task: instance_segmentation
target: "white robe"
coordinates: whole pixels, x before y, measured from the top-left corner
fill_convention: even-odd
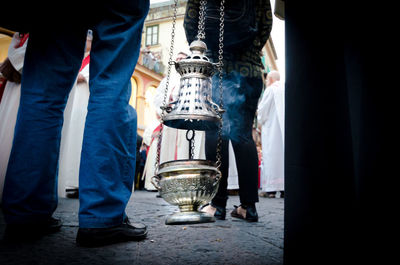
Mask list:
[[[236,163],[236,160],[233,148],[231,141],[229,141],[229,152],[228,150],[229,155],[229,159],[228,176],[228,184],[227,189],[230,190],[234,190],[239,189],[238,175]]]
[[[2,196],[5,177],[13,140],[14,136],[14,132],[18,110],[20,101],[21,85],[13,82],[7,81],[6,85],[0,105],[0,203],[2,200]],[[13,37],[8,50],[8,58],[15,69],[21,73],[22,71],[26,48],[28,41],[25,41],[24,45],[18,48],[16,48],[20,41],[19,35],[17,32]]]
[[[79,174],[80,162],[83,138],[84,128],[86,119],[89,94],[89,63],[79,72],[85,77],[86,81],[78,83],[76,82],[70,93],[64,113],[64,121],[61,136],[59,164],[58,179],[58,193],[60,197],[66,197],[66,187],[79,187]]]
[[[158,123],[154,123],[148,126],[147,126],[143,134],[143,143],[145,143],[149,147],[143,172],[142,181],[143,179],[145,180],[144,187],[146,190],[151,191],[155,191],[156,189],[152,183],[151,182],[151,178],[154,176],[155,172],[155,163],[158,140],[155,137],[154,141],[152,136],[155,129],[156,129],[159,124]]]
[[[267,87],[261,100],[258,107],[258,120],[262,127],[261,137],[262,149],[261,180],[261,187],[264,192],[284,191],[284,85],[277,81],[270,86]]]

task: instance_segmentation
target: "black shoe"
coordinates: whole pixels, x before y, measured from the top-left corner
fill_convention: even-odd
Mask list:
[[[200,210],[209,205],[215,208],[216,208],[216,210],[214,214],[214,217],[219,220],[225,220],[226,216],[226,209],[223,207],[215,205],[211,203],[210,203],[203,205]]]
[[[216,213],[215,211],[214,217],[219,220],[225,220],[226,216],[226,209],[223,207],[222,207],[215,205],[212,204],[210,205],[216,208]]]
[[[79,188],[77,187],[67,187],[65,191],[66,191],[66,196],[67,198],[71,198],[75,199],[79,198]]]
[[[76,241],[79,246],[88,247],[96,247],[108,245],[122,242],[133,241],[138,241],[146,238],[147,232],[147,227],[143,224],[130,224],[129,222],[125,222],[118,226],[107,228],[79,228],[78,231]]]
[[[235,209],[231,212],[231,216],[237,218],[243,219],[249,222],[258,222],[258,215],[255,206],[242,205],[238,206],[234,205]],[[239,214],[237,210],[240,206],[241,207],[246,210],[246,217],[244,217],[240,214]]]
[[[8,224],[5,230],[4,239],[8,241],[21,241],[38,239],[43,236],[49,234],[54,233],[59,231],[62,225],[62,220],[51,217],[50,218],[42,221],[33,223],[17,224]]]

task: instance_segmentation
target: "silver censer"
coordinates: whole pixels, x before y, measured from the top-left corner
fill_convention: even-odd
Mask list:
[[[159,164],[160,158],[162,135],[162,129],[160,130],[157,150],[156,167],[156,174],[152,179],[152,183],[159,191],[161,196],[166,202],[179,207],[179,211],[168,216],[165,222],[167,224],[186,224],[210,222],[216,221],[213,215],[198,211],[199,206],[209,203],[217,192],[221,175],[220,169],[221,157],[222,108],[222,67],[223,11],[224,0],[221,0],[221,17],[219,63],[214,65],[205,55],[207,48],[206,44],[201,40],[204,36],[204,22],[206,1],[202,0],[200,8],[198,39],[190,44],[191,55],[178,62],[172,62],[174,38],[172,38],[170,52],[170,62],[168,66],[168,72],[161,117],[161,122],[168,127],[187,130],[186,138],[189,142],[189,159],[181,160],[174,160]],[[218,138],[216,163],[208,160],[193,159],[194,141],[195,130],[218,130]],[[180,80],[178,98],[175,102],[166,103],[171,65],[174,64],[177,71],[181,76]],[[220,74],[220,106],[212,101],[212,87],[211,76],[217,72],[217,67]],[[172,36],[174,36],[177,0],[175,0],[175,14],[173,23]],[[188,133],[192,131],[192,137],[188,138]]]

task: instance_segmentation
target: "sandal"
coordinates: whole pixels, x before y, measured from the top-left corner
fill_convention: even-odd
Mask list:
[[[225,220],[226,216],[226,209],[222,207],[214,205],[210,203],[204,204],[206,205],[201,206],[200,211],[202,211],[205,207],[210,206],[216,209],[215,214],[214,212],[214,217],[219,220]]]
[[[245,220],[249,222],[258,222],[258,215],[255,206],[248,206],[240,205],[238,206],[234,205],[235,209],[231,212],[231,216],[237,218]],[[239,207],[246,210],[246,215],[245,217],[237,212]]]

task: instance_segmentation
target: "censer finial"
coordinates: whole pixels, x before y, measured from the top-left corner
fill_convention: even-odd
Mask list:
[[[204,54],[207,49],[207,47],[206,43],[198,39],[199,40],[195,40],[190,44],[189,48],[192,53],[192,55],[196,53],[199,53]]]

